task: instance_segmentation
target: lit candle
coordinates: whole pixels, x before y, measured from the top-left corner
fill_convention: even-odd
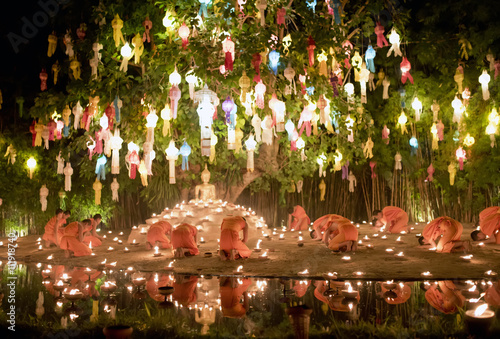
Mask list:
[[[53,259],[53,255],[49,255],[47,258],[47,260],[52,260]]]
[[[428,250],[430,251],[436,251],[437,248],[435,247],[433,247]]]
[[[44,250],[43,249],[42,245],[39,245],[38,250],[40,251]]]
[[[200,237],[200,243],[203,244],[205,243],[205,241],[203,237]]]
[[[308,275],[309,273],[308,269],[303,270],[305,271],[298,272],[299,275]]]
[[[112,234],[112,231],[108,231],[108,234]]]
[[[113,241],[117,242],[118,241],[118,237],[114,237],[116,238],[113,238]]]
[[[418,233],[414,235],[418,238],[422,236],[422,234],[420,233]]]
[[[401,236],[399,236],[396,240],[396,242],[401,243],[403,242],[401,238]]]
[[[299,236],[298,239],[298,246],[301,247],[304,245],[302,236]]]
[[[133,226],[132,229],[134,229],[134,230],[138,228],[137,226]]]
[[[114,250],[114,248],[110,246],[109,246],[107,250],[109,251],[107,252],[110,252]]]
[[[39,237],[37,240],[37,242],[41,242],[42,240],[43,239]]]
[[[159,251],[159,250],[158,246],[155,246],[154,249],[155,251],[153,255],[155,257],[163,256],[162,255]]]
[[[369,239],[369,238],[366,234],[363,238],[363,240],[364,240],[368,241]]]
[[[380,238],[383,239],[387,239],[387,237],[388,236],[384,235]]]
[[[284,240],[285,238],[284,239],[284,234],[280,234],[279,240]]]
[[[404,253],[402,252],[398,252],[400,253],[395,254],[395,256],[400,257],[404,257]]]
[[[407,232],[406,231],[402,231],[399,233],[405,235]]]
[[[340,259],[345,262],[349,262],[351,259],[351,257],[349,256],[344,256]]]
[[[268,256],[267,253],[269,252],[265,251],[263,254],[259,255],[259,259],[265,260],[270,258]]]
[[[354,275],[358,276],[359,277],[364,275],[364,272],[358,271],[357,271],[353,273],[355,274]]]
[[[232,273],[238,274],[243,273],[243,266],[241,265],[237,267],[237,269]]]
[[[470,333],[474,336],[482,337],[488,332],[496,312],[488,309],[488,304],[484,304],[479,306],[474,310],[467,310],[465,313],[465,322],[468,329]]]
[[[489,270],[485,272],[485,276],[492,277],[498,276],[497,275],[497,273],[491,270]]]
[[[468,255],[462,256],[460,257],[463,261],[467,262],[470,262],[473,256],[472,254]]]
[[[123,235],[123,232],[120,232],[119,235]]]
[[[372,244],[368,244],[365,246],[369,249],[373,249],[373,245]]]
[[[484,247],[486,245],[482,242],[481,242],[476,246],[480,247]]]
[[[422,271],[421,276],[426,277],[432,277],[432,274],[428,271],[424,272],[423,273]]]
[[[377,233],[375,234],[374,234],[371,236],[375,238],[379,236],[379,234]]]
[[[261,251],[260,246],[260,244],[262,241],[260,238],[257,242],[256,246],[254,250],[255,252],[259,252]]]
[[[133,239],[133,242],[130,244],[134,245],[138,245],[139,243],[135,240],[137,239]]]
[[[122,240],[118,240],[118,244],[123,244],[123,241]]]
[[[391,248],[387,248],[385,251],[389,253],[391,253],[395,251]]]
[[[166,268],[165,266],[165,270],[169,271],[173,271],[174,270],[173,263],[176,261],[174,260],[175,261],[170,261],[170,262]]]
[[[131,251],[126,247],[125,246],[124,251],[125,253],[129,253]]]
[[[144,227],[142,227],[140,233],[141,234],[147,234],[147,233]]]

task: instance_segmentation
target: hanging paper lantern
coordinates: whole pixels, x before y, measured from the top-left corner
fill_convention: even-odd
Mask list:
[[[301,152],[301,160],[302,162],[306,160],[307,158],[305,154],[305,149],[304,151],[305,145],[305,141],[300,137],[299,137],[296,142],[296,146]]]
[[[232,109],[229,115],[229,119],[226,122],[228,130],[228,149],[231,150],[235,150],[237,149],[236,130],[236,118],[237,106],[233,105]]]
[[[135,64],[139,64],[140,63],[140,59],[144,51],[144,46],[143,41],[141,36],[138,32],[132,39],[132,44],[134,47],[134,49],[132,53],[134,56],[134,60]]]
[[[64,169],[65,183],[65,191],[71,191],[71,177],[73,173],[73,170],[70,162],[68,161]]]
[[[402,170],[402,157],[400,153],[398,152],[397,152],[394,158],[395,160],[395,170]]]
[[[169,93],[170,100],[171,114],[172,118],[175,119],[177,118],[178,104],[179,101],[181,97],[181,92],[177,85],[173,85],[170,90]]]
[[[460,123],[462,116],[462,115],[465,111],[465,107],[460,99],[456,96],[455,97],[451,104],[454,110],[453,119],[451,120],[455,123]]]
[[[83,114],[83,108],[81,105],[79,100],[75,106],[74,106],[72,110],[74,117],[74,129],[76,130],[81,127],[80,126],[81,118]]]
[[[255,87],[256,103],[257,107],[261,108],[259,109],[264,109],[265,105],[264,100],[264,95],[266,91],[266,87],[261,80]]]
[[[247,171],[249,172],[253,172],[254,170],[254,152],[256,148],[257,143],[254,138],[253,134],[250,134],[249,138],[245,141],[245,145],[247,152]]]
[[[222,108],[225,113],[226,113],[225,118],[226,124],[230,124],[230,116],[233,109],[235,105],[233,100],[232,100],[230,96],[228,96],[226,100],[222,103]]]
[[[497,111],[494,107],[488,117],[489,124],[486,128],[486,134],[490,136],[491,144],[489,145],[493,148],[496,144],[495,134],[499,133],[498,132],[498,126],[500,122],[500,117],[497,112]]]
[[[262,142],[268,145],[272,145],[273,141],[273,121],[271,116],[270,115],[266,115],[264,119],[261,123],[262,137]]]
[[[428,175],[426,179],[428,181],[433,181],[433,175],[435,172],[435,170],[432,164],[432,162],[429,167],[428,166],[427,170]]]
[[[161,111],[161,117],[163,120],[163,127],[162,132],[163,136],[166,136],[170,134],[170,120],[172,119],[171,112],[170,108],[168,104],[165,104],[165,106]]]
[[[366,67],[365,63],[363,62],[359,73],[359,77],[361,93],[361,103],[367,103],[366,90],[366,84],[369,80],[370,72]]]
[[[313,40],[312,36],[309,36],[308,41],[308,47],[307,47],[309,59],[309,65],[311,68],[314,64],[314,50],[316,47],[314,39]]]
[[[119,191],[119,184],[117,180],[117,178],[113,178],[113,181],[110,186],[112,193],[112,200],[118,202],[119,200],[118,189]]]
[[[48,75],[45,70],[46,69],[42,69],[41,74],[40,72],[39,77],[41,82],[40,87],[41,91],[43,91],[47,90],[47,83]]]
[[[312,112],[308,109],[308,105],[305,105],[300,117],[297,128],[300,128],[299,132],[299,136],[301,136],[304,130],[304,127],[306,130],[306,135],[310,137],[311,131],[311,121],[313,117],[313,112]]]
[[[141,160],[139,165],[138,170],[139,173],[141,178],[141,182],[144,187],[148,186],[148,182],[147,177],[148,179],[148,172],[147,167],[144,160]]]
[[[412,103],[412,107],[415,111],[415,122],[421,121],[420,120],[420,116],[422,112],[422,104],[418,98],[416,97],[415,97]]]
[[[178,73],[177,68],[175,65],[174,71],[169,76],[169,83],[173,86],[177,86],[180,84],[181,80],[181,75]]]
[[[157,125],[158,117],[156,114],[156,110],[152,109],[151,110],[149,114],[148,114],[146,118],[147,123],[146,121],[147,132],[146,141],[154,144],[154,129]]]
[[[165,14],[164,19],[163,17],[162,22],[164,26],[168,30],[172,29],[174,24],[175,20],[172,16],[170,12],[167,11]]]
[[[49,193],[49,191],[46,185],[42,185],[41,189],[40,190],[40,197],[41,209],[44,213],[46,211],[47,207],[47,197]]]
[[[4,157],[8,157],[7,162],[13,164],[16,162],[17,151],[16,150],[12,144],[10,144],[7,148],[6,152],[4,156]]]
[[[169,161],[169,182],[170,184],[174,184],[176,183],[175,176],[175,161],[176,161],[178,157],[179,151],[175,146],[175,142],[171,139],[169,146],[165,151],[167,160]]]
[[[385,100],[389,99],[388,90],[390,85],[390,81],[386,76],[383,80],[382,85],[383,83],[383,99]]]
[[[431,104],[431,109],[433,113],[433,121],[437,121],[438,119],[438,114],[440,110],[440,107],[436,100],[435,99],[432,105]]]
[[[384,47],[389,45],[384,35],[385,30],[383,26],[379,23],[381,22],[377,22],[375,27],[374,31],[377,37],[377,46],[380,48]]]
[[[113,38],[115,43],[115,47],[118,48],[120,44],[120,42],[124,44],[125,44],[125,42],[122,31],[123,26],[123,22],[120,18],[118,14],[117,13],[112,21],[113,34]]]
[[[333,169],[335,172],[341,170],[342,166],[341,161],[342,163],[343,157],[343,156],[339,149],[337,149],[334,154],[333,156],[334,160],[334,164]]]
[[[224,64],[226,71],[232,71],[233,69],[233,65],[235,58],[235,43],[232,41],[230,36],[229,36],[222,42],[223,50],[224,54],[225,52],[225,62]]]
[[[293,89],[293,93],[296,94],[296,89],[295,82],[294,78],[296,73],[294,69],[292,68],[290,62],[287,67],[284,71],[284,75],[285,77],[289,82],[285,89],[285,95],[289,95],[292,93],[292,89]]]
[[[377,164],[378,163],[374,161],[370,161],[369,165],[371,169],[371,178],[373,179],[377,177],[377,175],[375,171],[375,168]]]
[[[405,111],[402,111],[400,117],[399,115],[398,122],[399,124],[401,129],[401,133],[404,134],[407,132],[406,124],[407,122],[407,118],[404,112]]]
[[[371,45],[369,45],[365,53],[365,59],[367,67],[367,68],[370,72],[375,73],[375,70],[374,59],[376,55],[376,52]]]
[[[360,76],[359,72],[361,68],[363,61],[362,57],[360,56],[359,51],[355,51],[355,53],[353,57],[352,58],[352,65],[354,69],[354,78],[356,82],[359,82],[360,80]]]
[[[454,76],[454,80],[457,84],[458,88],[458,93],[460,93],[460,95],[463,91],[463,81],[464,79],[463,68],[464,67],[460,66],[456,69],[456,72]]]
[[[400,68],[402,73],[401,80],[404,85],[405,83],[408,78],[413,85],[413,79],[410,73],[409,72],[411,68],[411,64],[410,63],[406,57],[403,57],[403,59],[400,65]]]
[[[105,165],[107,161],[107,159],[105,155],[103,155],[97,159],[95,173],[97,175],[97,179],[100,180],[105,180]]]
[[[275,75],[277,75],[277,71],[280,58],[280,54],[278,51],[274,50],[272,50],[269,54],[269,66]]]
[[[464,160],[466,160],[466,153],[461,146],[456,150],[456,152],[455,154],[460,166],[459,167],[460,170],[464,170],[463,169]]]
[[[211,145],[212,129],[213,117],[215,109],[214,107],[208,99],[206,99],[200,103],[197,109],[197,112],[199,116],[199,122],[201,133],[201,156],[211,156]]]
[[[185,77],[186,81],[189,85],[189,89],[190,99],[193,100],[194,100],[194,94],[195,86],[198,86],[200,79],[195,75],[193,70],[190,70],[186,75]]]
[[[368,159],[373,158],[373,154],[372,150],[374,146],[374,144],[370,136],[367,140],[363,149],[364,156]]]
[[[280,100],[276,100],[273,111],[274,111],[275,115],[275,120],[276,130],[277,132],[281,132],[285,131],[285,113],[286,107],[285,102],[284,102]]]
[[[265,12],[264,12],[267,7],[267,0],[257,0],[256,2],[256,6],[259,11],[260,20],[260,24],[263,28],[265,25]]]
[[[473,138],[468,132],[466,136],[464,139],[464,145],[468,147],[472,146],[475,142],[474,136]]]
[[[184,142],[180,149],[179,154],[182,155],[182,170],[189,170],[189,165],[188,158],[191,153],[191,148],[185,140]]]
[[[121,48],[120,52],[123,59],[120,66],[119,70],[125,72],[125,74],[128,70],[128,63],[132,56],[132,50],[128,42]]]
[[[293,131],[295,130],[295,126],[293,122],[289,119],[285,125],[285,129],[288,135],[288,140],[291,141],[292,139]]]
[[[456,168],[455,164],[451,163],[450,163],[448,167],[449,177],[450,182],[450,186],[453,186],[454,184],[456,172]]]
[[[64,174],[64,159],[61,155],[61,150],[56,157],[57,165],[57,174]]]
[[[119,151],[122,147],[123,140],[120,136],[120,132],[119,129],[116,129],[113,136],[110,139],[110,147],[112,151],[111,174],[119,174],[120,167],[119,160]]]
[[[178,31],[178,33],[182,40],[182,48],[185,49],[188,44],[188,39],[190,32],[189,28],[187,27],[185,23],[183,23],[180,27]]]
[[[482,90],[483,100],[488,100],[490,97],[489,88],[488,90],[488,85],[490,81],[491,77],[490,76],[486,70],[483,70],[482,74],[479,78],[479,82],[481,83]]]
[[[93,184],[93,188],[95,192],[95,204],[97,205],[101,205],[101,197],[102,185],[98,178],[97,177],[95,181]]]
[[[433,123],[431,127],[432,141],[432,150],[437,150],[438,148],[438,132],[436,123]]]
[[[143,143],[144,161],[148,175],[152,175],[152,161],[155,159],[156,153],[153,148],[153,143],[149,142],[145,142]]]
[[[328,77],[327,63],[328,57],[325,51],[321,51],[323,52],[317,56],[317,57],[319,64],[319,75],[323,76]]]
[[[76,59],[72,59],[70,63],[70,69],[71,69],[74,80],[80,80],[81,78],[81,66],[80,62]]]
[[[240,101],[245,102],[247,97],[246,96],[247,92],[250,87],[250,79],[247,75],[245,71],[244,72],[243,70],[242,75],[239,80],[239,85],[241,89],[241,92]]]
[[[133,142],[129,142],[127,148],[128,146],[128,153],[126,157],[126,161],[129,165],[129,178],[131,179],[135,179],[136,175],[137,167],[139,166],[140,162],[139,153],[140,149],[138,145]]]
[[[385,140],[385,142],[388,146],[389,142],[390,129],[388,129],[387,125],[384,125],[383,129],[382,130],[382,140]]]
[[[30,157],[27,161],[28,172],[31,180],[34,172],[34,170],[37,164],[36,160],[32,157]]]
[[[318,166],[319,164],[319,177],[326,177],[326,170],[323,169],[324,164],[327,159],[324,153],[322,153],[322,154],[318,156],[317,161],[316,159]]]
[[[390,56],[392,52],[394,52],[394,56],[402,56],[402,54],[400,48],[400,37],[399,35],[393,27],[389,35],[389,41],[391,44],[391,46],[387,54],[387,58],[388,57]]]
[[[409,143],[411,147],[411,153],[412,155],[416,155],[418,147],[418,141],[416,137],[415,136],[411,136],[413,137],[409,140]]]

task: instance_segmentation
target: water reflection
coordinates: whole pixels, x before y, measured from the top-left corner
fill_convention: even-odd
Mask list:
[[[83,336],[100,331],[105,324],[123,323],[134,327],[134,333],[143,332],[153,336],[162,336],[166,333],[193,336],[199,335],[277,337],[292,335],[297,337],[338,335],[351,331],[383,337],[391,326],[404,331],[410,336],[421,335],[435,336],[465,333],[463,312],[467,309],[474,310],[486,302],[494,312],[500,305],[500,287],[496,275],[473,281],[442,280],[438,281],[378,281],[326,279],[266,279],[224,276],[192,276],[179,274],[169,271],[147,272],[136,271],[133,267],[123,270],[104,264],[98,269],[57,265],[40,264],[31,266],[20,265],[16,291],[17,324],[29,326],[29,331],[43,333],[42,329],[51,328],[53,333],[70,328],[79,328]],[[4,300],[0,314],[4,316],[10,305]],[[5,293],[7,280],[5,275],[1,281]],[[30,314],[36,314],[39,322],[33,323]],[[496,321],[491,329],[497,334],[498,326]]]

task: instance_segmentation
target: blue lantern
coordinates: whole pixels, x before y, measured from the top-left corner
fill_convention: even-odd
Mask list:
[[[375,73],[374,59],[376,55],[376,52],[371,45],[369,45],[366,51],[365,55],[365,59],[367,67],[367,68],[370,72]]]

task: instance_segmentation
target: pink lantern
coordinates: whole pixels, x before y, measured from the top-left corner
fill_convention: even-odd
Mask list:
[[[433,181],[433,175],[435,171],[434,166],[433,168],[432,162],[429,167],[428,166],[427,170],[428,175],[426,179],[428,181]]]
[[[411,64],[410,63],[406,57],[403,57],[400,67],[402,73],[401,80],[404,85],[406,81],[408,78],[413,85],[413,79],[410,73],[409,72],[411,68]]]
[[[57,133],[56,137],[58,140],[62,138],[62,131],[64,127],[64,124],[63,120],[58,120],[56,124],[57,125],[56,128]]]
[[[253,79],[255,82],[259,82],[261,81],[260,76],[260,65],[262,61],[262,57],[259,52],[252,55],[252,60],[251,62],[255,70],[256,74]]]
[[[308,106],[309,105],[305,105],[300,117],[298,124],[298,128],[300,128],[299,132],[299,136],[301,136],[304,130],[304,127],[306,130],[306,135],[310,137],[311,131],[311,121],[313,117],[313,112],[309,111]]]
[[[277,25],[285,25],[285,21],[286,9],[287,8],[283,7],[277,11]]]
[[[384,47],[389,45],[384,35],[385,30],[383,26],[379,23],[381,22],[377,22],[376,26],[374,31],[377,37],[377,46],[380,48]]]
[[[464,149],[460,146],[456,151],[456,157],[459,162],[459,169],[462,170],[463,170],[464,159],[465,161],[466,159],[466,153]]]
[[[40,81],[41,79],[41,83],[40,87],[41,91],[43,91],[47,90],[47,83],[48,75],[44,68],[39,75]]]
[[[235,59],[235,43],[232,41],[230,36],[226,38],[222,44],[223,46],[223,50],[225,54],[225,62],[224,66],[226,71],[232,71],[233,69],[233,63]]]
[[[170,109],[171,107],[171,115],[175,120],[177,116],[178,102],[181,97],[181,92],[177,85],[173,85],[170,90],[169,94],[171,102]]]
[[[185,23],[183,23],[180,28],[179,27],[178,33],[182,40],[182,48],[185,49],[188,44],[188,39],[190,32],[189,28],[187,27]]]
[[[389,144],[389,138],[390,130],[385,124],[382,131],[382,140],[385,140],[385,143],[388,144]]]
[[[345,67],[349,69],[351,68],[350,59],[350,55],[353,49],[353,47],[352,43],[348,40],[346,40],[342,45],[342,47],[345,51],[346,58],[344,60]]]
[[[261,80],[255,87],[256,103],[257,107],[261,108],[259,109],[264,109],[265,105],[264,100],[264,95],[266,91],[266,87]]]
[[[309,58],[309,66],[311,66],[311,68],[314,64],[314,50],[316,47],[315,42],[311,36],[309,36],[308,41],[308,47],[307,47]]]
[[[377,164],[375,161],[370,161],[369,166],[370,164],[371,170],[371,178],[376,178],[377,174],[375,172],[375,168]]]

